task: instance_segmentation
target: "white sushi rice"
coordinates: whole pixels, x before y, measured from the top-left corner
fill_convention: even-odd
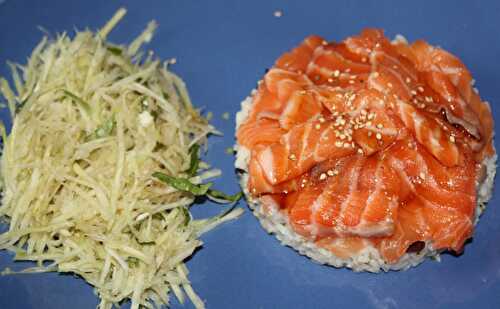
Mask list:
[[[281,243],[294,249],[303,255],[307,256],[317,263],[330,265],[338,268],[346,267],[358,272],[361,271],[376,272],[394,270],[404,270],[417,265],[424,261],[427,256],[440,261],[439,253],[443,250],[434,250],[431,243],[426,243],[424,249],[417,253],[405,253],[397,263],[386,263],[376,248],[371,246],[364,249],[354,256],[346,259],[340,258],[330,251],[318,246],[313,242],[296,233],[288,222],[288,217],[278,210],[271,207],[264,210],[258,199],[253,198],[247,189],[248,175],[248,166],[250,158],[250,152],[247,148],[235,144],[236,156],[235,166],[240,172],[240,184],[244,192],[250,208],[259,220],[263,228],[269,233],[274,234]],[[492,194],[494,177],[495,177],[497,156],[496,154],[485,159],[482,164],[486,169],[486,175],[482,181],[477,184],[477,203],[475,225],[479,218]],[[247,97],[241,104],[241,109],[236,116],[236,131],[248,116],[253,102],[251,97]]]

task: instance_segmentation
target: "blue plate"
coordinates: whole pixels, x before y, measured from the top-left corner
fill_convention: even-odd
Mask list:
[[[234,143],[234,116],[230,121],[220,118],[223,111],[234,115],[239,108],[239,103],[254,87],[257,81],[280,54],[296,45],[307,35],[315,33],[333,40],[339,40],[366,27],[382,27],[390,37],[402,32],[410,41],[421,37],[458,55],[472,72],[483,99],[492,102],[494,119],[500,121],[500,109],[494,103],[499,101],[500,69],[499,65],[500,43],[498,32],[500,25],[500,2],[496,1],[389,1],[213,1],[44,1],[0,0],[0,75],[7,76],[6,60],[24,62],[42,35],[36,26],[41,26],[52,32],[88,27],[97,29],[122,5],[130,9],[127,17],[111,35],[113,41],[126,42],[139,33],[150,19],[156,19],[161,26],[150,46],[163,58],[175,56],[179,62],[173,67],[186,81],[195,104],[215,113],[214,124],[225,133],[225,137],[211,137],[208,160],[224,170],[224,175],[217,182],[218,188],[235,193],[238,189],[233,171],[233,158],[223,150]],[[500,308],[500,212],[497,193],[482,218],[472,241],[461,256],[444,255],[441,263],[430,261],[408,271],[377,274],[359,273],[317,265],[289,248],[281,246],[275,238],[266,234],[248,210],[240,220],[220,227],[203,237],[205,245],[188,263],[194,288],[211,308]],[[43,274],[0,277],[0,308],[41,308],[94,308],[98,302],[90,286],[71,275]],[[196,217],[220,212],[220,206],[206,204],[195,207]],[[30,264],[11,263],[12,254],[0,252],[0,267],[22,268]],[[191,304],[183,306],[174,300],[172,308],[192,308]],[[279,19],[273,15],[277,9],[284,13]]]

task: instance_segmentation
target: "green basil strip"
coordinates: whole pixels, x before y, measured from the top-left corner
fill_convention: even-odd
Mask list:
[[[243,194],[241,191],[233,195],[228,195],[220,191],[213,189],[209,189],[206,194],[216,199],[223,200],[225,200],[229,202],[235,202],[242,198]]]
[[[189,150],[190,158],[190,165],[188,170],[186,171],[189,176],[195,176],[199,167],[200,160],[199,159],[199,150],[200,146],[197,144],[192,145]]]
[[[181,191],[189,192],[196,196],[202,196],[206,194],[209,189],[212,185],[211,182],[204,184],[195,184],[191,183],[188,179],[184,178],[178,178],[170,176],[160,172],[155,172],[152,176],[167,184]]]

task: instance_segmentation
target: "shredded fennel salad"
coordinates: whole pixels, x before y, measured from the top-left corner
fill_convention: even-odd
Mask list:
[[[7,249],[15,253],[15,260],[35,261],[37,266],[21,271],[25,273],[50,272],[68,272],[78,274],[93,286],[100,299],[99,308],[112,308],[130,299],[132,308],[168,306],[170,290],[182,302],[188,297],[197,308],[204,308],[204,303],[194,292],[187,277],[188,271],[183,261],[201,245],[199,236],[222,222],[236,218],[242,213],[242,208],[233,208],[216,217],[198,220],[192,218],[188,209],[196,197],[202,195],[219,202],[235,202],[242,194],[230,196],[213,189],[206,179],[218,176],[220,172],[199,159],[200,146],[206,146],[207,134],[219,134],[192,105],[183,81],[168,69],[169,62],[161,62],[151,53],[141,53],[141,46],[150,41],[157,24],[151,21],[142,33],[128,45],[114,45],[106,41],[107,35],[125,14],[125,9],[120,9],[99,32],[77,31],[73,38],[64,33],[51,40],[46,37],[37,45],[25,66],[9,63],[12,73],[13,89],[5,79],[0,79],[0,91],[7,102],[13,122],[10,134],[1,126],[4,145],[1,160],[1,175],[3,192],[0,216],[7,219],[10,228],[0,236],[0,249]],[[8,269],[3,274],[14,273]]]

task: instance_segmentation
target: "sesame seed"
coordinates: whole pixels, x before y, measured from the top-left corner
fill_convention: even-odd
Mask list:
[[[393,65],[392,68],[394,69],[398,69],[398,66],[397,65]]]
[[[393,99],[394,97],[397,101],[399,98],[396,94],[393,94]]]
[[[412,96],[416,96],[417,94],[417,92],[415,90],[411,90],[410,92]]]
[[[345,148],[349,148],[351,145],[350,144],[346,142],[346,143],[343,144],[344,149]]]
[[[356,79],[357,76],[355,75],[350,75],[349,78],[352,79]]]
[[[340,141],[336,141],[335,144],[336,147],[341,148],[343,145],[344,144]]]
[[[449,138],[450,142],[455,143],[456,140],[454,136],[452,135],[451,134]]]
[[[454,105],[450,105],[450,108],[452,111],[455,110],[455,106]]]
[[[419,107],[422,109],[423,109],[427,106],[426,105],[425,103],[421,103],[420,105],[419,103]]]
[[[297,160],[296,159],[296,158],[295,154],[290,154],[288,158],[293,161]]]
[[[321,173],[319,179],[321,180],[325,180],[327,177],[328,176],[324,173]]]
[[[340,123],[341,125],[345,125],[346,124],[346,120],[344,119],[340,119]]]
[[[380,72],[374,72],[373,74],[374,78],[378,78],[380,74],[378,73]]]
[[[383,126],[380,122],[379,125],[378,123],[376,127],[379,129],[382,129],[383,127]]]
[[[324,46],[328,45],[328,43],[325,39],[324,41],[323,39],[322,44]]]
[[[356,82],[353,80],[349,80],[349,84],[353,84]]]
[[[419,175],[419,177],[423,180],[425,180],[425,175],[422,171]]]
[[[367,62],[367,58],[366,57],[362,57],[361,61],[363,62]]]
[[[325,122],[325,118],[321,117],[317,120],[321,123],[324,123]]]
[[[373,112],[369,114],[368,117],[369,120],[373,120],[375,118],[376,114]]]
[[[369,136],[367,137],[371,137],[373,133],[371,132],[373,131],[368,131],[367,135]]]
[[[364,154],[363,150],[360,148],[358,148],[357,151],[359,154]]]
[[[319,130],[321,127],[321,125],[320,124],[316,124],[315,126],[316,127],[314,128]]]
[[[372,122],[371,121],[367,121],[366,124],[366,126],[371,126],[372,124]]]
[[[345,134],[340,134],[340,136],[339,136],[341,140],[343,140],[347,137],[346,136]]]
[[[306,90],[302,90],[299,92],[302,96],[303,95],[307,94]]]
[[[382,135],[379,133],[376,134],[376,139],[379,140],[381,140],[382,139]]]
[[[375,46],[376,48],[380,47],[380,43],[376,43]]]
[[[411,81],[412,80],[408,77],[406,77],[405,82],[409,84]]]
[[[273,15],[278,18],[283,16],[283,12],[281,10],[277,10],[275,11],[274,11]]]
[[[364,109],[361,110],[361,115],[367,115],[367,111]]]
[[[421,86],[420,85],[417,89],[418,91],[422,93],[423,91],[424,93],[424,88]]]
[[[334,176],[334,174],[333,170],[328,170],[327,173],[328,176]]]
[[[417,105],[418,101],[417,99],[413,99],[412,101],[415,105],[416,103]]]
[[[340,73],[340,71],[339,70],[335,70],[333,73],[334,78],[335,77],[339,77]]]
[[[351,70],[352,69],[348,68],[344,70],[345,73],[349,73]]]
[[[426,96],[425,99],[426,102],[432,102],[433,101],[432,97]]]
[[[388,84],[387,82],[387,86],[390,88],[394,87],[393,86],[393,84],[389,82]]]
[[[332,78],[328,78],[327,80],[329,83],[333,83],[334,80]]]

